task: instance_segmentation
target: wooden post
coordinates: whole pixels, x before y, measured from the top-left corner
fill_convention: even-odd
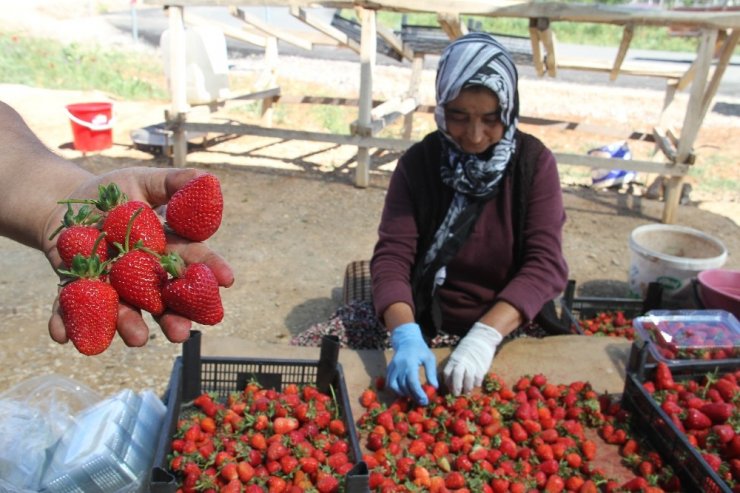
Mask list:
[[[376,61],[377,44],[376,23],[376,16],[374,10],[359,8],[360,19],[362,27],[361,34],[360,65],[360,86],[357,133],[362,136],[371,136],[372,131],[371,124],[373,74]],[[369,170],[371,162],[369,147],[358,147],[357,158],[357,166],[355,178],[355,186],[365,189],[369,184]]]
[[[532,52],[534,68],[538,76],[542,77],[545,72],[545,66],[544,66],[541,48],[540,29],[539,25],[540,23],[540,19],[532,18],[529,21],[529,28],[530,40]]]
[[[186,40],[183,13],[184,8],[180,6],[170,6],[168,10],[169,18],[169,43],[170,79],[171,107],[167,119],[173,130],[172,140],[173,146],[173,167],[185,167],[187,158],[187,134],[182,124],[185,122],[188,109],[187,97],[186,64]]]
[[[414,54],[412,65],[412,69],[408,93],[407,96],[415,99],[418,105],[420,102],[420,94],[419,89],[423,73],[424,54]],[[403,138],[407,140],[410,139],[413,129],[413,111],[404,116]]]
[[[266,39],[265,56],[264,81],[263,87],[258,88],[261,90],[269,89],[277,86],[277,79],[276,74],[278,58],[278,42],[276,37],[271,36]],[[274,111],[273,106],[275,99],[274,97],[269,97],[262,100],[261,116],[263,124],[268,127],[272,127],[273,121],[273,115]]]
[[[625,57],[634,34],[634,24],[629,24],[624,26],[622,39],[614,63],[610,76],[610,80],[616,80]]]
[[[692,85],[684,120],[679,139],[677,151],[676,164],[682,164],[689,163],[694,143],[700,129],[703,115],[702,108],[706,84],[717,36],[717,30],[703,29],[700,42],[697,52],[696,70]],[[662,222],[668,224],[675,224],[680,198],[680,189],[685,176],[674,176],[667,181],[664,198],[664,207]]]

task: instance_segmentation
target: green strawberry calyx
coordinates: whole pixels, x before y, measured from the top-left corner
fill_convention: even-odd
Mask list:
[[[78,253],[73,256],[70,270],[60,269],[56,270],[60,276],[76,279],[81,278],[96,279],[107,273],[109,261],[101,261],[99,256],[96,253],[86,257]],[[105,236],[105,232],[101,232],[93,246],[92,251],[96,252],[98,246]]]
[[[71,203],[67,203],[67,211],[64,216],[59,227],[48,237],[50,241],[65,228],[76,226],[91,226],[96,224],[100,221],[101,216],[93,212],[92,208],[87,205],[80,207],[76,214],[72,208]]]
[[[67,203],[68,204],[76,203],[93,205],[103,212],[108,212],[118,206],[129,201],[126,194],[121,191],[117,184],[112,182],[107,185],[98,185],[98,199],[69,199],[57,202],[61,204]]]
[[[160,262],[166,272],[167,272],[175,278],[181,277],[186,268],[185,262],[180,255],[175,252],[170,253],[165,255],[160,256]]]

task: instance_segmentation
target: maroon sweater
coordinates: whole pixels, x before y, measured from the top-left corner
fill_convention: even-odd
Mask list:
[[[447,332],[462,335],[498,300],[505,300],[519,310],[526,321],[532,320],[544,304],[561,293],[567,282],[568,271],[561,244],[565,214],[556,162],[552,153],[545,147],[537,159],[528,196],[527,214],[524,224],[523,265],[518,271],[514,269],[514,242],[513,189],[511,172],[505,176],[499,193],[485,205],[470,236],[455,257],[447,266],[447,276],[444,285],[438,288],[442,317],[442,329]],[[377,313],[381,316],[390,305],[396,302],[404,302],[414,307],[410,279],[417,252],[419,233],[415,220],[413,186],[423,180],[435,179],[443,191],[440,201],[448,204],[453,192],[441,183],[439,172],[441,153],[436,153],[439,135],[432,133],[408,150],[401,158],[391,178],[378,231],[379,236],[371,263],[373,298]],[[434,173],[429,176],[418,176],[419,173]],[[524,141],[533,137],[524,135]]]

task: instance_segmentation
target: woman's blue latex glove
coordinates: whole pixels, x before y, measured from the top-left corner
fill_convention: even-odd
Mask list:
[[[420,326],[415,323],[406,323],[395,328],[391,334],[391,344],[394,350],[394,354],[387,370],[387,384],[394,392],[400,395],[412,397],[421,405],[428,405],[428,398],[421,385],[419,378],[419,366],[423,364],[427,380],[433,387],[438,388],[435,357],[423,339]]]

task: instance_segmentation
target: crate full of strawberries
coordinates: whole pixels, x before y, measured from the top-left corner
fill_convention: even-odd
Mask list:
[[[278,491],[334,493],[339,492],[366,493],[368,479],[367,466],[361,459],[360,448],[341,365],[338,361],[339,341],[329,336],[323,338],[319,360],[291,360],[200,356],[200,331],[192,331],[190,339],[183,345],[183,355],[175,360],[166,396],[167,413],[154,458],[150,489],[154,493],[196,492],[205,491],[264,493]]]
[[[661,454],[673,467],[681,481],[683,491],[695,491],[727,493],[740,491],[740,386],[740,366],[732,362],[718,362],[711,371],[706,365],[670,366],[664,362],[649,361],[647,343],[638,340],[633,346],[628,366],[622,401],[623,407],[632,412],[634,426]]]
[[[647,342],[650,353],[655,361],[663,362],[672,366],[704,364],[711,368],[716,362],[733,362],[740,365],[740,323],[731,313],[721,310],[653,310],[634,320],[637,337]]]

